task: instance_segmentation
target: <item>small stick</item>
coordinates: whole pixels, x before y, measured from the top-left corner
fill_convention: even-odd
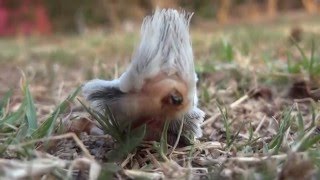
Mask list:
[[[230,109],[231,107],[232,109],[236,107],[249,98],[249,97],[247,94],[243,96],[234,102],[230,105]]]
[[[125,160],[121,163],[121,167],[124,168],[130,161],[131,158],[132,160],[133,154],[130,153]]]
[[[212,163],[218,163],[220,164],[224,162],[230,161],[234,162],[247,163],[259,163],[262,161],[268,160],[269,159],[281,161],[285,160],[290,154],[281,154],[277,155],[268,156],[258,157],[233,157],[229,158],[213,159],[209,160],[209,159],[201,159],[196,160],[197,162],[198,163],[202,165],[208,165]],[[298,153],[294,153],[300,156],[306,156],[307,154],[307,152],[302,152]]]
[[[153,154],[151,154],[149,150],[145,151],[147,152],[149,159],[153,164],[155,167],[155,168],[159,168],[160,166],[160,165],[159,161],[155,158]]]
[[[220,113],[215,114],[214,116],[212,116],[201,124],[201,127],[203,127],[208,124],[211,123],[215,122],[220,115]]]
[[[260,129],[264,123],[266,119],[266,115],[264,115],[262,119],[254,132],[254,134],[257,134]]]

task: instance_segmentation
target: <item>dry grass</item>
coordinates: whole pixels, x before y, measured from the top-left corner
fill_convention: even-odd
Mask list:
[[[1,58],[0,78],[1,83],[0,92],[1,101],[0,106],[0,175],[7,179],[22,178],[95,179],[99,176],[103,178],[189,179],[318,179],[320,175],[319,127],[320,117],[320,74],[319,33],[320,25],[315,23],[314,19],[303,19],[298,22],[286,20],[268,24],[250,25],[239,25],[216,29],[212,27],[205,30],[198,28],[192,30],[193,44],[196,62],[196,67],[200,80],[198,85],[201,106],[207,114],[207,118],[203,125],[204,137],[191,146],[174,148],[168,147],[163,143],[145,142],[119,159],[110,160],[110,152],[119,147],[109,135],[97,136],[91,135],[89,125],[93,119],[74,98],[78,91],[73,92],[82,83],[94,77],[109,79],[116,77],[125,69],[138,38],[137,32],[115,32],[111,33],[91,32],[82,36],[66,36],[17,38],[0,40]],[[301,42],[293,43],[289,37],[291,28],[297,26],[303,29]],[[12,93],[6,93],[12,86]],[[24,79],[21,72],[25,74]]]

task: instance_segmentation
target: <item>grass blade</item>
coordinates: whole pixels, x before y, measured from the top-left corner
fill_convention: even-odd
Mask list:
[[[1,157],[5,154],[3,154],[7,149],[10,144],[11,144],[14,139],[14,136],[11,136],[7,138],[4,142],[0,144],[0,157]]]
[[[39,126],[39,128],[38,128],[32,133],[31,137],[34,139],[42,138],[42,137],[51,135],[53,131],[56,120],[57,119],[59,114],[60,114],[60,109],[57,110],[59,111],[56,111]]]
[[[126,156],[131,152],[138,146],[140,145],[143,140],[144,137],[146,132],[146,124],[145,124],[141,126],[132,130],[133,131],[129,130],[129,131],[126,136],[126,137],[123,142],[117,144],[117,147],[110,152],[107,157],[108,157],[108,160],[113,162],[121,159]]]
[[[11,97],[13,93],[12,89],[9,90],[9,91],[5,93],[4,97],[0,100],[0,120],[4,117],[5,117],[4,111],[5,113],[5,107],[8,103],[10,99],[10,97]]]
[[[224,39],[222,44],[224,56],[224,59],[228,61],[228,62],[232,62],[234,58],[234,54],[232,45],[231,44],[228,40]]]
[[[160,149],[162,153],[163,156],[164,154],[164,158],[167,153],[168,151],[168,143],[167,145],[168,141],[167,142],[168,138],[168,133],[169,123],[170,125],[169,121],[166,121],[164,125],[164,126],[161,137],[160,142]]]
[[[94,119],[98,121],[98,123],[102,126],[102,130],[106,133],[112,136],[117,142],[122,143],[124,142],[123,133],[124,132],[118,131],[118,129],[112,122],[114,121],[110,121],[109,115],[106,112],[106,115],[104,115],[96,111],[92,110],[85,105],[84,103],[79,100],[79,101],[81,104],[85,109]]]
[[[302,115],[300,110],[299,109],[298,105],[296,104],[297,109],[298,113],[297,117],[298,123],[298,138],[300,139],[304,136],[305,132],[305,127]]]
[[[303,50],[296,41],[293,41],[295,46],[298,50],[303,59],[303,62],[308,62],[309,60],[307,56],[306,55]]]
[[[114,130],[115,128],[115,131],[119,132],[123,132],[124,129],[123,128],[129,127],[124,125],[123,124],[122,129],[119,123],[114,116],[110,108],[107,106],[106,108],[107,112],[106,110],[106,115],[104,116],[108,117],[108,120],[109,118],[111,125],[112,123]]]
[[[4,119],[0,121],[0,128],[1,132],[5,132],[5,130],[6,126],[11,125],[9,126],[14,126],[22,122],[24,115],[25,117],[25,114],[24,109],[22,104],[17,111],[12,113],[4,118]]]
[[[29,88],[29,86],[26,81],[25,84],[23,86],[24,100],[23,105],[25,109],[25,117],[27,124],[28,128],[27,133],[28,136],[32,134],[37,128],[38,127],[37,122],[36,111],[32,95],[31,94]]]
[[[312,42],[311,49],[310,60],[308,69],[309,75],[309,77],[312,77],[313,73],[313,67],[315,60],[314,56],[315,48],[315,43],[313,38],[312,40],[311,44]]]
[[[231,147],[231,146],[236,139],[239,135],[241,131],[245,124],[245,122],[242,122],[238,130],[234,136],[233,139],[232,137],[228,145],[226,146],[230,147]]]
[[[60,114],[65,112],[67,108],[69,103],[72,102],[79,92],[81,88],[79,87],[67,97],[54,111],[36,130],[36,131],[33,132],[31,136],[35,139],[41,138],[45,136],[47,136],[51,134],[54,128],[55,123],[57,119]]]
[[[308,142],[310,138],[310,137],[313,133],[316,128],[315,126],[314,128],[313,128],[306,133],[305,134],[292,148],[293,151],[296,152],[301,149],[306,149],[311,146],[313,145]],[[317,138],[313,140],[314,143],[318,142],[320,136],[316,136]]]
[[[269,148],[272,149],[273,153],[276,154],[279,152],[281,146],[284,139],[285,135],[291,124],[292,117],[291,114],[292,110],[293,112],[293,107],[290,108],[290,109],[284,112],[284,116],[282,120],[279,128],[278,133],[272,140],[269,144]]]
[[[226,140],[227,148],[228,148],[230,144],[231,146],[231,140],[232,142],[231,138],[230,125],[228,122],[228,117],[227,110],[226,108],[224,112],[222,108],[222,107],[218,102],[217,104],[218,108],[222,116],[223,122],[226,132]]]

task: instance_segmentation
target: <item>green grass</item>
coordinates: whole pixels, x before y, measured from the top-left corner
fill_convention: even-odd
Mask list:
[[[4,83],[9,84],[7,88],[0,87],[0,159],[0,172],[11,162],[11,168],[0,176],[9,178],[18,175],[18,171],[33,164],[40,165],[42,171],[50,177],[58,178],[71,177],[75,169],[87,172],[90,166],[90,175],[102,178],[118,177],[143,178],[162,178],[183,179],[193,177],[199,177],[207,179],[223,178],[228,179],[260,179],[320,177],[320,136],[319,132],[320,114],[320,103],[316,95],[320,88],[320,41],[320,35],[310,27],[320,27],[313,19],[300,22],[303,32],[302,41],[291,44],[289,30],[298,23],[283,19],[274,23],[254,25],[242,24],[223,27],[213,27],[205,32],[200,28],[191,29],[196,66],[196,70],[199,76],[198,89],[201,108],[205,110],[209,117],[203,126],[204,137],[192,145],[185,147],[171,147],[166,142],[167,137],[164,131],[160,142],[141,142],[146,130],[146,126],[130,131],[130,124],[120,125],[110,113],[100,114],[89,109],[79,94],[79,86],[87,80],[96,77],[111,79],[118,76],[125,70],[139,37],[136,33],[117,32],[107,33],[95,32],[79,36],[55,36],[47,38],[35,37],[11,39],[1,39],[0,68],[0,76],[10,74]],[[107,135],[101,137],[74,130],[77,136],[70,135],[72,122],[87,122],[88,119],[99,123]],[[309,83],[309,96],[298,100],[288,95],[295,81],[302,79]],[[19,67],[26,74],[20,82],[15,78],[22,75],[6,71],[5,67]],[[253,89],[259,92],[254,95],[249,94]],[[268,92],[272,94],[271,98],[264,97]],[[43,161],[51,168],[44,168]],[[82,173],[81,177],[87,177],[87,173]],[[297,168],[302,173],[296,174]],[[77,97],[81,101],[74,101]]]

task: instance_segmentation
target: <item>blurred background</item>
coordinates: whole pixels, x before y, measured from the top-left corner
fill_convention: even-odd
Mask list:
[[[320,0],[203,0],[199,1],[191,0],[164,0],[160,1],[152,0],[134,0],[130,1],[122,0],[96,0],[92,1],[82,0],[71,1],[57,0],[0,0],[0,36],[11,36],[19,34],[27,35],[34,34],[50,34],[59,32],[66,33],[83,33],[91,29],[100,28],[104,30],[122,29],[127,30],[131,30],[136,23],[140,23],[143,17],[150,13],[157,7],[163,7],[182,8],[196,13],[194,21],[205,21],[213,23],[228,24],[243,21],[257,21],[261,20],[272,19],[287,13],[303,13],[315,14],[320,12]]]

